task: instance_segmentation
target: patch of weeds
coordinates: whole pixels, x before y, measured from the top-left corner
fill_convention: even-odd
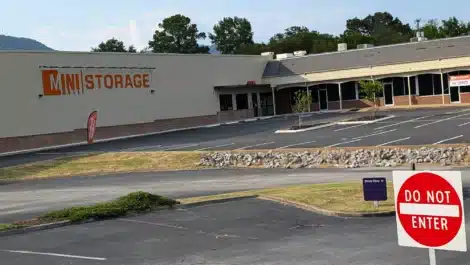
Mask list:
[[[20,229],[26,227],[26,225],[10,224],[0,224],[0,231],[4,231],[11,230]]]
[[[92,219],[93,220],[100,220],[120,217],[132,214],[148,212],[157,208],[164,206],[172,207],[179,202],[169,198],[140,191],[129,194],[112,201],[88,206],[73,207],[48,213],[39,217],[39,219],[51,221],[68,220],[75,222],[83,221]]]

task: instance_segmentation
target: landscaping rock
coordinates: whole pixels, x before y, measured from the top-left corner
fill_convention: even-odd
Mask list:
[[[457,147],[433,147],[409,148],[393,148],[373,149],[369,150],[363,149],[354,150],[340,149],[326,149],[294,152],[282,151],[251,152],[247,151],[241,152],[211,152],[203,153],[201,158],[200,165],[219,168],[259,166],[266,168],[316,168],[322,166],[332,166],[348,168],[371,167],[394,167],[414,163],[438,164],[445,166],[464,164],[469,150],[469,146],[461,146]]]

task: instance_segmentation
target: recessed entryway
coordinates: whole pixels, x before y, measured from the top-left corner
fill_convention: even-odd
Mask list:
[[[460,87],[453,86],[449,88],[450,90],[450,102],[453,103],[460,103]]]
[[[384,103],[386,106],[390,106],[394,105],[394,98],[393,83],[384,83]]]
[[[328,99],[327,90],[325,89],[320,89],[318,90],[318,94],[320,110],[328,110]]]

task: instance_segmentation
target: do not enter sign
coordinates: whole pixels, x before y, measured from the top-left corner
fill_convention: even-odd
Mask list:
[[[395,204],[397,224],[398,241],[399,245],[403,246],[429,248],[462,251],[466,251],[465,225],[463,203],[461,176],[460,172],[448,171],[438,172],[394,171],[393,176],[395,195]]]

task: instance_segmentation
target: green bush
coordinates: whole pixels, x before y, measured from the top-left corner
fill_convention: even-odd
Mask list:
[[[114,218],[124,216],[133,213],[141,213],[150,211],[162,206],[167,206],[171,207],[180,203],[172,199],[140,191],[138,192],[134,192],[110,202],[95,204],[96,205],[87,206],[73,207],[48,213],[40,217],[40,219],[47,220],[69,220],[74,222],[92,219],[95,220],[100,220]]]

